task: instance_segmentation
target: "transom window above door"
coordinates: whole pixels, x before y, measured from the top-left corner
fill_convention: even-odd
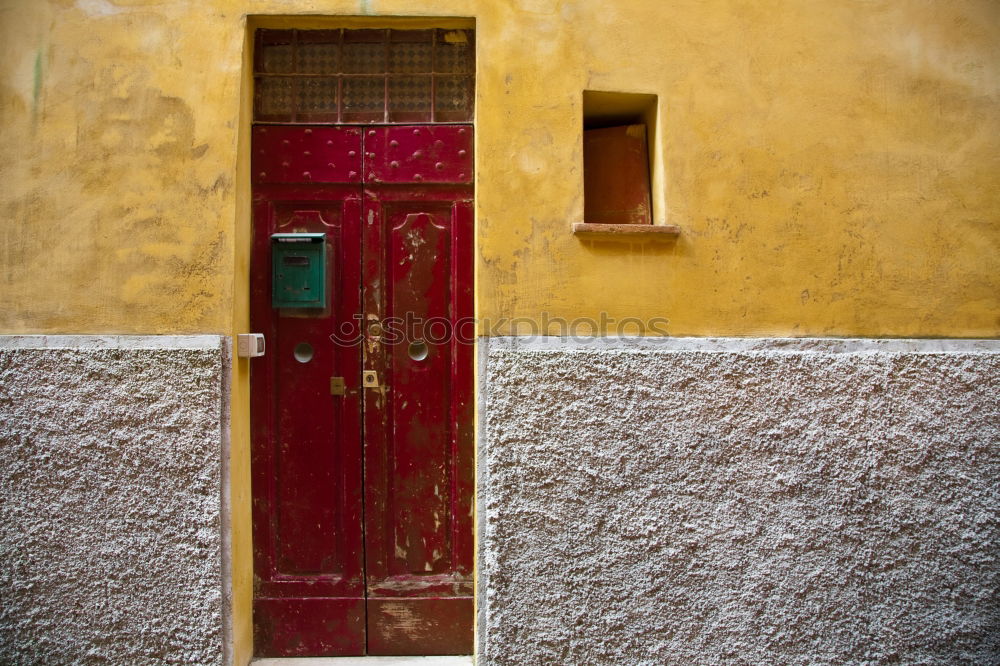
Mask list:
[[[255,36],[255,121],[278,123],[374,123],[469,122],[473,118],[475,57],[474,31],[441,29],[421,30],[375,29],[290,30],[260,29]]]

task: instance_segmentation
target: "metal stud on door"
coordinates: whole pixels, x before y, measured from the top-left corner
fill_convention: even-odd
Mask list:
[[[255,548],[255,642],[258,655],[438,654],[471,652],[472,628],[472,126],[397,126],[389,128],[257,127],[254,134],[255,207],[251,323],[269,337],[268,356],[252,365],[254,538]],[[270,262],[275,243],[312,241],[323,233],[327,292],[322,303],[301,307],[274,297],[275,267],[289,264],[287,293],[294,299],[308,298],[316,263],[307,263],[307,253],[283,249],[279,263]]]

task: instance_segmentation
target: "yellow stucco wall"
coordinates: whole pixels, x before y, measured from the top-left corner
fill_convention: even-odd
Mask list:
[[[503,318],[563,317],[665,318],[671,335],[998,336],[1000,329],[1000,5],[993,0],[959,2],[680,0],[173,0],[0,0],[0,333],[233,333],[245,330],[249,187],[246,173],[249,79],[245,73],[247,15],[300,15],[303,28],[325,16],[456,16],[476,19],[478,53],[477,146],[478,311],[495,332],[507,332]],[[585,89],[658,94],[656,220],[682,226],[676,243],[631,245],[580,241],[569,230],[582,216],[581,93]],[[234,561],[237,662],[249,655],[250,558],[246,405],[248,364],[234,363],[233,434]]]
[[[477,18],[479,58],[478,133],[479,308],[483,317],[593,316],[667,317],[670,334],[992,336],[998,333],[1000,214],[1000,5],[990,0],[948,3],[788,1],[768,3],[728,1],[458,0],[203,1],[162,3],[143,0],[5,0],[0,6],[0,210],[3,216],[1,329],[7,332],[222,332],[231,328],[239,187],[236,181],[244,14],[406,15],[467,16]],[[684,229],[677,244],[634,246],[580,242],[568,229],[582,214],[580,117],[582,89],[652,92],[660,95],[657,154],[668,221]]]

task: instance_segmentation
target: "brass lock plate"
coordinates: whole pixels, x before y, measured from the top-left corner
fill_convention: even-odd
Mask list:
[[[363,371],[363,381],[362,385],[366,388],[379,388],[378,376],[376,371]]]
[[[330,394],[336,396],[344,396],[346,393],[346,385],[344,377],[330,377]]]

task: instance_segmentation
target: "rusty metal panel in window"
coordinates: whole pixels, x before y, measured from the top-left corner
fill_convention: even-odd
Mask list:
[[[467,122],[472,120],[474,105],[474,32],[470,30],[395,30],[391,29],[337,30],[265,30],[257,30],[255,46],[255,120],[261,122],[288,123],[368,123]]]
[[[588,130],[584,131],[584,219],[586,223],[609,224],[651,224],[650,188],[648,155],[645,125],[637,124]]]

